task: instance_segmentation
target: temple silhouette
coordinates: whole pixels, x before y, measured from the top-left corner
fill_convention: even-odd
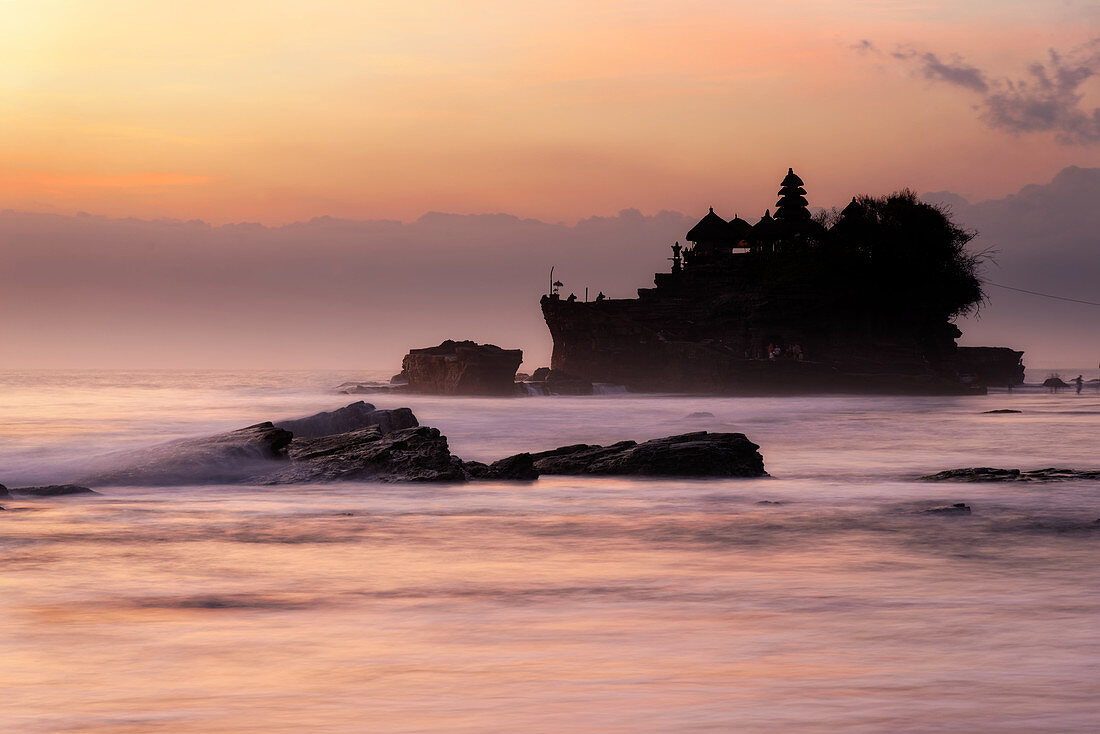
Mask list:
[[[985,296],[976,273],[977,260],[964,247],[974,235],[954,225],[945,213],[905,190],[885,197],[855,197],[843,210],[811,214],[804,181],[791,168],[779,184],[777,204],[752,224],[736,215],[727,221],[711,209],[685,236],[686,246],[673,243],[670,271],[655,274],[653,287],[638,289],[636,299],[601,298],[597,303],[561,299],[554,287],[540,302],[554,344],[551,369],[591,381],[621,384],[638,391],[760,394],[856,392],[956,394],[1023,382],[1022,352],[1000,347],[959,348],[955,340],[962,334],[952,320],[979,307]]]

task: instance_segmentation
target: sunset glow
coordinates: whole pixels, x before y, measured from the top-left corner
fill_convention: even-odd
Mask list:
[[[0,4],[0,94],[0,193],[3,209],[276,223],[326,216],[411,220],[429,210],[468,213],[502,211],[556,222],[625,209],[695,211],[710,204],[755,211],[767,206],[777,172],[793,164],[812,182],[811,203],[834,206],[856,191],[948,189],[979,198],[1004,195],[1070,165],[1097,163],[1095,147],[1062,144],[1051,134],[1018,135],[983,124],[970,90],[932,80],[896,52],[929,53],[984,69],[990,77],[1019,78],[1052,47],[1067,53],[1088,41],[1098,15],[1093,3],[981,2],[559,2],[542,6],[497,2],[192,2],[177,6],[127,0],[80,4],[52,0],[10,0]]]

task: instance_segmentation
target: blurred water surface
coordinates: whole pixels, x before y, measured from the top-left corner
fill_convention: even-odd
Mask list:
[[[0,481],[10,486],[64,480],[104,453],[338,407],[361,397],[381,407],[411,406],[423,423],[441,428],[460,457],[483,460],[571,443],[642,439],[702,429],[743,431],[761,445],[770,479],[723,481],[546,478],[531,484],[409,486],[362,483],[297,487],[104,488],[98,497],[0,500],[0,611],[0,730],[18,732],[930,732],[1093,732],[1100,717],[1100,571],[1100,481],[1041,484],[928,484],[919,475],[958,466],[1099,468],[1100,394],[1024,390],[969,398],[840,397],[752,399],[610,395],[585,398],[453,399],[398,395],[336,396],[333,385],[380,375],[265,372],[0,372]],[[969,517],[927,515],[920,510],[963,500],[974,508]],[[1021,414],[983,414],[1004,407]]]

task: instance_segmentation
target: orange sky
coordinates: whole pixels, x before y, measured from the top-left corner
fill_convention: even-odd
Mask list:
[[[0,209],[278,223],[319,216],[412,219],[427,211],[492,212],[567,221],[630,207],[697,212],[712,204],[723,212],[754,216],[773,203],[775,184],[790,165],[806,179],[812,204],[837,205],[854,192],[877,193],[907,185],[922,191],[948,189],[976,198],[1004,195],[1027,183],[1047,180],[1065,165],[1100,165],[1099,147],[1062,145],[1049,132],[1016,136],[984,126],[968,90],[926,80],[915,67],[889,56],[899,46],[962,58],[993,76],[1017,77],[1051,47],[1069,49],[1098,35],[1100,14],[1094,2],[1005,0],[971,2],[778,0],[767,2],[568,0],[538,4],[478,0],[417,2],[202,0],[171,4],[137,0],[0,0]],[[866,38],[886,53],[859,53],[851,47]]]

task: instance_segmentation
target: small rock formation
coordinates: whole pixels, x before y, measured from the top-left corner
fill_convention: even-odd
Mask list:
[[[542,395],[591,395],[594,390],[593,383],[560,370],[555,370],[545,367],[539,367],[526,382],[541,388]]]
[[[371,426],[378,426],[382,434],[407,428],[417,427],[419,423],[409,408],[401,408],[390,410],[379,410],[369,403],[360,401],[330,412],[323,412],[304,418],[281,421],[274,424],[276,428],[291,432],[295,439],[315,438],[348,432]]]
[[[1034,481],[1091,480],[1100,479],[1100,470],[1079,470],[1059,468],[1048,468],[1026,471],[1018,469],[1009,469],[982,467],[975,468],[963,468],[947,470],[921,477],[922,480],[935,481],[956,481],[979,482]]]
[[[93,485],[176,485],[189,483],[230,482],[246,481],[258,473],[269,469],[272,460],[285,460],[287,447],[293,438],[290,432],[276,427],[269,421],[244,428],[204,438],[177,441],[131,453],[119,458],[123,467],[102,472],[81,481]]]
[[[963,503],[955,503],[951,505],[941,506],[923,510],[922,513],[925,514],[969,515],[972,511],[971,507]]]
[[[10,490],[12,494],[17,495],[41,497],[52,497],[73,495],[80,494],[100,494],[89,488],[77,485],[68,484],[64,485],[54,485],[33,487],[13,488]]]
[[[685,420],[696,419],[709,419],[715,417],[713,413],[704,411],[698,412],[693,412],[685,416]]]
[[[491,395],[508,396],[514,394],[515,373],[522,361],[522,350],[506,350],[491,344],[479,345],[472,341],[457,341],[448,340],[435,347],[413,349],[403,358],[401,375],[407,380],[409,390],[414,392],[443,395]]]
[[[1014,409],[997,409],[995,410],[984,411],[983,414],[1018,414],[1023,411]]]
[[[567,446],[549,451],[532,454],[534,468],[541,474],[667,476],[700,477],[767,477],[758,446],[739,433],[711,433],[701,431],[651,440],[640,444],[634,441],[624,441],[606,447],[582,444]]]
[[[11,497],[9,490],[4,485],[0,484],[0,497]]]
[[[1052,392],[1056,392],[1057,390],[1069,387],[1069,385],[1058,376],[1050,376],[1042,383],[1043,387],[1049,388]]]

